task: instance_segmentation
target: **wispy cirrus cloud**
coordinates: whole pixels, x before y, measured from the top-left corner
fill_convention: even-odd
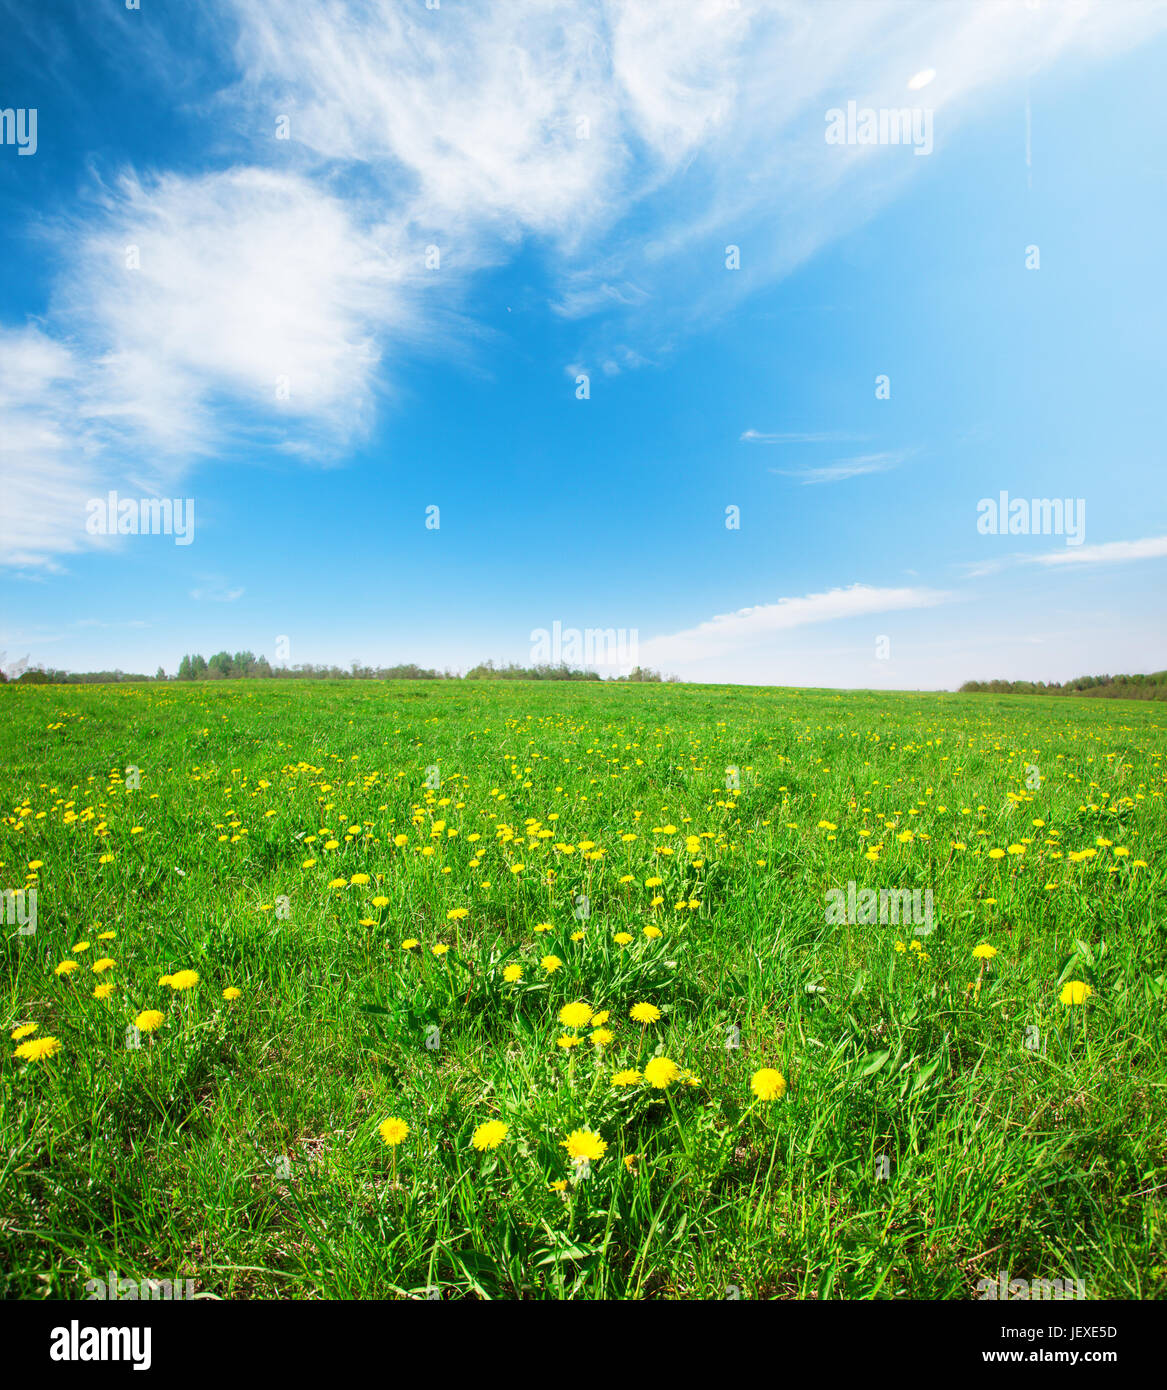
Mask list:
[[[987,577],[1017,566],[1035,565],[1047,568],[1074,568],[1086,566],[1120,565],[1167,557],[1167,535],[1128,541],[1117,541],[1077,547],[1068,547],[1037,554],[1012,553],[1006,557],[961,563],[958,567],[965,578]]]
[[[772,445],[860,442],[863,437],[843,432],[762,432],[751,428],[744,431],[739,437],[739,442]]]
[[[911,456],[911,451],[889,451],[836,460],[830,464],[798,470],[770,468],[769,472],[799,479],[805,485],[811,485],[843,481],[851,478],[890,471],[898,467]]]
[[[1121,564],[1167,556],[1167,535],[1131,541],[1119,541],[1055,551],[1033,557],[1023,557],[1026,562],[1049,567],[1116,564]]]
[[[715,617],[678,633],[656,637],[639,644],[640,659],[647,665],[664,669],[676,665],[730,656],[790,630],[806,626],[896,611],[934,607],[952,601],[954,594],[925,587],[881,588],[855,584],[799,597],[783,597],[772,603],[753,606]]]
[[[220,577],[206,576],[200,585],[190,590],[189,596],[192,600],[225,603],[235,602],[244,595],[245,588],[241,586],[232,586]]]

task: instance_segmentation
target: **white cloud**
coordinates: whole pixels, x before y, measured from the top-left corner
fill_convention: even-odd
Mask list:
[[[842,432],[761,432],[751,428],[744,431],[739,438],[740,442],[768,444],[766,445],[854,442],[858,441],[861,437]]]
[[[236,601],[244,594],[245,588],[241,586],[233,587],[229,585],[222,579],[215,577],[206,577],[202,585],[190,590],[190,597],[194,600],[228,603]]]
[[[53,235],[66,269],[56,286],[49,318],[59,337],[39,327],[0,331],[0,401],[8,418],[0,446],[0,472],[5,504],[0,525],[0,563],[51,566],[51,555],[94,545],[84,532],[84,502],[129,478],[137,490],[169,485],[196,459],[248,442],[327,460],[369,427],[379,389],[384,341],[420,340],[415,288],[424,273],[420,258],[386,250],[387,228],[360,223],[345,203],[298,176],[242,169],[192,178],[169,175],[146,182],[129,173],[101,193],[95,211],[56,227]],[[139,268],[126,264],[133,247]]]
[[[1048,566],[1115,564],[1167,556],[1167,536],[1129,541],[1112,542],[1089,546],[1071,547],[1038,556],[1023,557],[1027,562]]]
[[[1167,535],[1130,541],[1117,541],[1088,546],[1067,547],[1036,555],[1015,552],[1006,557],[963,563],[958,566],[965,578],[987,577],[1018,565],[1036,565],[1044,567],[1068,567],[1121,564],[1167,556]]]
[[[86,501],[99,490],[94,441],[83,416],[79,392],[82,367],[72,351],[33,325],[17,330],[0,329],[0,476],[0,564],[58,570],[52,555],[80,550],[87,542],[84,526]]]
[[[219,447],[231,434],[231,410],[243,410],[248,428],[305,435],[321,449],[342,444],[369,423],[381,353],[377,335],[403,327],[408,316],[405,286],[411,272],[379,245],[369,227],[356,221],[344,203],[299,177],[248,168],[192,178],[169,175],[145,183],[129,173],[103,194],[96,217],[60,232],[72,245],[68,271],[54,298],[54,313],[86,338],[92,368],[86,385],[91,414],[133,445],[181,459]],[[136,248],[140,268],[126,268],[128,247]]]
[[[640,642],[639,653],[642,664],[668,670],[680,664],[733,656],[790,630],[810,625],[903,610],[932,607],[952,601],[952,594],[922,587],[878,588],[856,584],[822,593],[782,598],[771,604],[753,606],[707,620],[690,629]]]
[[[906,451],[878,453],[837,460],[827,465],[798,470],[769,469],[771,473],[798,478],[805,486],[846,480],[854,477],[889,471],[897,467],[911,455]]]

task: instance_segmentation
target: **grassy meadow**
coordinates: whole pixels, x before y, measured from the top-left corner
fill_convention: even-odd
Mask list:
[[[180,1279],[220,1298],[976,1298],[978,1278],[1081,1279],[1089,1299],[1167,1295],[1167,959],[1163,924],[1167,708],[1144,701],[574,683],[225,681],[149,685],[0,688],[0,886],[26,895],[7,899],[0,992],[0,1291],[7,1297],[81,1297],[89,1278]],[[856,888],[932,890],[933,926],[829,919],[829,894]]]

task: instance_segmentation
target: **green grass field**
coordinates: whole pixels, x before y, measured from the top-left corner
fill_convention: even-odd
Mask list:
[[[0,1290],[9,1297],[80,1297],[89,1278],[178,1278],[219,1297],[976,1298],[978,1278],[1081,1279],[1089,1299],[1167,1294],[1164,879],[1164,707],[1123,701],[632,685],[248,681],[154,686],[2,688],[1,885],[38,895],[7,900],[1,1006],[7,1030],[0,1089]],[[856,888],[932,890],[933,927],[829,919],[829,893]]]

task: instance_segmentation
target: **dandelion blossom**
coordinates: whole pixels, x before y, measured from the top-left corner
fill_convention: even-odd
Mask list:
[[[379,1133],[381,1138],[386,1145],[392,1148],[402,1143],[410,1132],[408,1124],[400,1118],[392,1117],[385,1120],[379,1127]]]
[[[603,1157],[608,1145],[597,1132],[582,1128],[574,1130],[562,1144],[574,1162],[596,1161]]]
[[[563,1006],[559,1012],[558,1019],[563,1026],[571,1028],[580,1028],[590,1023],[592,1016],[592,1010],[588,1004],[580,1002],[573,1002]]]
[[[655,1088],[664,1089],[680,1077],[680,1070],[676,1064],[666,1057],[655,1057],[645,1064],[644,1073],[644,1079]]]
[[[751,1088],[757,1098],[763,1101],[771,1101],[781,1099],[786,1089],[786,1082],[781,1073],[774,1069],[765,1068],[757,1071],[753,1074],[751,1081]]]
[[[35,1061],[51,1058],[60,1050],[62,1045],[58,1039],[49,1036],[38,1039],[31,1039],[22,1043],[17,1047],[14,1056],[22,1060]]]
[[[626,1069],[618,1072],[613,1075],[611,1082],[612,1086],[625,1087],[633,1085],[637,1083],[641,1080],[641,1074],[638,1070],[632,1069]]]
[[[1060,995],[1060,1002],[1067,1006],[1076,1006],[1084,1004],[1087,998],[1091,996],[1094,992],[1090,985],[1081,981],[1072,980],[1066,983]]]
[[[138,1014],[134,1021],[134,1026],[141,1032],[150,1033],[156,1030],[165,1020],[165,1016],[162,1012],[155,1010],[145,1010]]]
[[[18,1043],[38,1030],[40,1024],[34,1023],[28,1023],[19,1026],[12,1031],[10,1035],[11,1040]]]
[[[661,1016],[658,1008],[650,1003],[642,1002],[634,1005],[630,1012],[632,1020],[645,1025],[659,1021]]]
[[[480,1151],[492,1150],[498,1147],[505,1138],[508,1132],[508,1126],[503,1122],[495,1120],[485,1122],[476,1127],[473,1133],[471,1141],[474,1148]]]
[[[993,958],[997,953],[996,948],[989,944],[981,943],[976,946],[972,953],[975,958],[988,960]]]

